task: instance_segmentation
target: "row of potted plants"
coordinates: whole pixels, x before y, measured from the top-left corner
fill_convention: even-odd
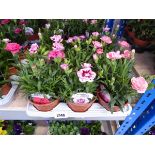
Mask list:
[[[136,92],[143,93],[147,90],[148,84],[143,77],[133,77],[132,70],[134,63],[134,51],[130,49],[130,45],[125,41],[117,41],[115,36],[111,37],[107,31],[105,36],[98,32],[94,32],[88,37],[83,35],[70,37],[66,40],[63,39],[61,35],[56,34],[50,37],[52,46],[50,49],[48,45],[44,44],[44,39],[42,34],[40,34],[40,45],[36,44],[32,44],[30,48],[26,53],[26,63],[23,64],[19,62],[18,66],[20,69],[19,74],[20,80],[19,80],[21,88],[27,95],[31,103],[40,111],[49,111],[58,105],[60,101],[64,101],[75,112],[86,112],[96,100],[108,110],[115,111],[123,110],[123,107],[131,101],[131,97],[136,95]],[[14,58],[20,51],[20,45],[16,43],[7,43],[5,49],[14,54]]]
[[[54,21],[53,20],[49,22],[56,22],[57,28],[52,28],[52,24],[46,23],[45,27],[38,34],[40,43],[32,43],[29,47],[22,49],[23,46],[15,42],[6,42],[5,45],[4,50],[11,53],[18,69],[19,83],[21,88],[27,96],[31,103],[40,111],[49,111],[56,107],[61,101],[65,102],[74,112],[85,112],[91,107],[94,102],[98,100],[101,105],[113,112],[121,110],[129,103],[131,103],[131,98],[135,96],[138,93],[144,93],[148,87],[148,84],[143,77],[133,77],[132,69],[134,64],[134,55],[135,51],[131,49],[129,44],[125,41],[121,40],[118,41],[115,35],[110,35],[108,27],[103,27],[103,32],[101,33],[97,31],[87,34],[72,36],[68,36],[64,37],[63,34],[64,30],[60,31],[59,27],[63,23],[58,20]],[[86,20],[87,24],[94,25],[98,23],[98,20]],[[21,54],[25,59],[21,62],[19,58]]]
[[[22,61],[25,57],[24,53],[25,49],[27,49],[31,43],[32,42],[39,39],[38,32],[40,30],[38,29],[43,27],[44,24],[45,26],[46,20],[33,20],[27,19],[29,20],[19,19],[1,19],[0,22],[0,61],[1,59],[0,66],[0,98],[4,99],[6,96],[10,91],[12,87],[11,81],[14,80],[16,80],[16,78],[12,76],[16,75],[19,69],[16,64],[18,59],[18,61]],[[21,46],[20,53],[18,54],[18,58],[16,56],[16,59],[13,59],[13,55],[10,53],[5,51],[5,45],[10,42],[17,42],[22,45]],[[12,77],[12,78],[10,77],[11,75]]]

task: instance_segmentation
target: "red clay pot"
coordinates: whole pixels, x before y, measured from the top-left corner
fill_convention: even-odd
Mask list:
[[[2,95],[7,95],[9,92],[11,88],[10,84],[6,83],[7,84],[2,85],[1,89]]]
[[[15,67],[10,67],[9,70],[9,75],[16,75],[18,71]]]
[[[128,26],[125,28],[125,31],[130,38],[133,39],[135,37],[135,33],[130,30],[132,28]]]
[[[133,37],[134,44],[140,47],[147,47],[145,46],[149,45],[150,41],[147,41],[141,40],[135,37],[134,39]]]
[[[91,102],[83,104],[77,104],[70,102],[67,103],[68,106],[72,111],[77,112],[86,112],[92,105],[95,101],[97,99],[92,100]]]
[[[47,104],[37,104],[31,101],[29,102],[38,110],[44,112],[50,111],[58,105],[60,101],[61,100],[58,99],[54,100],[54,101]]]
[[[111,109],[109,105],[109,103],[107,103],[100,97],[99,92],[98,90],[97,92],[97,97],[99,102],[107,111],[111,111]],[[113,106],[113,112],[117,112],[122,110],[118,107],[120,106]],[[129,104],[127,103],[123,106],[127,106]]]

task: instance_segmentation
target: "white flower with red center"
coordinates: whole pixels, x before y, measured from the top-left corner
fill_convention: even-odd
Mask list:
[[[91,68],[82,68],[84,69],[80,69],[77,73],[78,77],[79,77],[79,81],[83,83],[88,82],[93,82],[95,77],[96,77],[96,73],[91,70]]]

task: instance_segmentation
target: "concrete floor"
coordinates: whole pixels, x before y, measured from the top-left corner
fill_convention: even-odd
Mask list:
[[[155,75],[155,54],[154,54],[150,52],[145,52],[143,53],[136,53],[135,56],[135,61],[136,59],[135,64],[135,68],[140,75],[145,75],[143,74],[151,75]]]
[[[142,53],[136,53],[135,56],[135,68],[139,75],[145,75],[143,74],[151,75],[155,75],[155,55],[153,53],[149,52],[146,52]],[[37,126],[35,131],[35,135],[47,135],[48,133],[48,123],[44,121],[37,121]],[[102,125],[102,130],[103,130],[107,133],[108,133],[110,132],[105,130],[107,130],[107,128],[106,126],[104,130],[103,123]],[[113,121],[112,123],[111,121],[112,125],[112,129],[115,130],[116,126]]]

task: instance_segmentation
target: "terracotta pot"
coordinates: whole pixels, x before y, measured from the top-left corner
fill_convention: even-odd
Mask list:
[[[99,92],[98,90],[97,92],[97,97],[99,102],[107,111],[111,111],[111,109],[109,105],[109,103],[107,103],[100,97]],[[113,112],[117,112],[122,110],[118,107],[120,106],[113,106]],[[127,106],[129,104],[127,103],[123,106]]]
[[[97,99],[93,99],[91,102],[83,104],[77,104],[70,102],[67,103],[68,106],[72,111],[77,112],[86,112],[92,105],[95,101]]]
[[[2,95],[7,95],[9,92],[11,88],[10,84],[6,83],[7,84],[2,85],[1,89]]]
[[[54,100],[54,101],[47,104],[37,104],[31,101],[30,102],[37,110],[45,112],[50,111],[58,105],[60,101],[61,100],[58,99]]]
[[[10,67],[9,70],[9,75],[16,75],[18,71],[15,67]]]
[[[130,30],[131,29],[128,25],[125,29],[125,31],[130,38],[133,39],[135,37],[135,33]]]
[[[134,39],[133,37],[134,44],[140,47],[147,47],[145,46],[149,45],[150,41],[147,41],[141,40],[135,37]]]
[[[39,40],[39,38],[38,34],[36,34],[28,36],[28,40],[30,41]]]

